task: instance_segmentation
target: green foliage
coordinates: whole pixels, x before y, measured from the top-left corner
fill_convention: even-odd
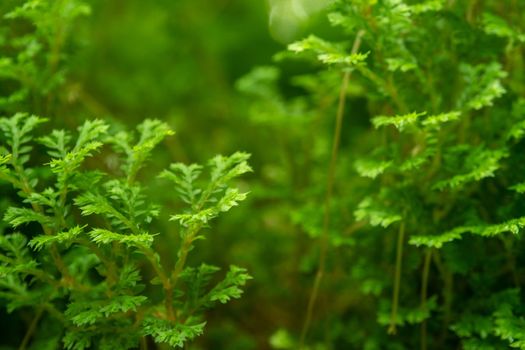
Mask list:
[[[70,49],[69,44],[77,19],[90,14],[90,7],[86,2],[75,0],[60,1],[37,0],[33,1],[11,1],[2,6],[1,10],[2,20],[1,31],[3,40],[0,41],[0,79],[7,89],[3,91],[0,101],[0,108],[7,112],[23,111],[32,112],[52,109],[57,101],[58,92],[64,86],[67,70],[65,60]],[[33,108],[29,108],[28,100],[34,102]]]
[[[523,258],[523,142],[525,113],[523,107],[523,15],[509,11],[523,11],[523,5],[488,1],[333,1],[327,12],[332,29],[313,30],[302,39],[288,45],[288,51],[277,55],[276,67],[258,67],[238,82],[238,88],[251,98],[250,110],[253,120],[268,111],[278,111],[272,121],[262,125],[273,135],[280,134],[287,151],[281,170],[287,174],[272,183],[292,190],[273,197],[287,203],[280,210],[292,210],[289,220],[304,237],[320,238],[319,246],[299,238],[289,244],[302,248],[299,269],[314,287],[312,301],[319,290],[318,303],[302,314],[305,326],[300,337],[297,327],[275,327],[271,342],[275,348],[443,349],[453,348],[476,349],[522,348],[523,282],[520,265]],[[337,146],[337,132],[332,136],[333,118],[343,115],[340,149],[334,148],[338,161],[331,203],[323,195],[333,167],[328,168],[330,144]],[[514,289],[512,307],[495,296]],[[295,110],[302,118],[287,118],[287,124],[275,122]],[[320,289],[316,289],[324,268],[329,270]],[[285,89],[288,83],[299,90]],[[308,146],[294,149],[304,141]],[[315,282],[310,280],[318,267]],[[337,306],[327,306],[326,299]],[[286,223],[286,216],[277,216]]]
[[[384,116],[380,116],[372,118],[372,123],[376,129],[377,128],[384,126],[392,125],[400,131],[404,131],[405,128],[417,122],[418,118],[426,114],[427,113],[414,113],[416,112],[405,115],[390,117]]]
[[[186,342],[202,334],[204,329],[205,323],[191,325],[183,324],[178,324],[174,327],[165,321],[152,318],[145,320],[144,333],[152,336],[155,341],[161,343],[166,343],[173,347],[183,347]]]
[[[486,0],[320,0],[218,1],[198,0],[155,1],[7,0],[0,3],[0,218],[0,303],[1,349],[256,349],[263,348],[311,350],[493,349],[524,348],[524,286],[525,100],[525,2]],[[235,149],[248,149],[252,155],[233,153]],[[216,152],[226,154],[202,163]]]
[[[211,159],[208,164],[210,168],[210,179],[207,183],[207,186],[203,188],[196,187],[195,182],[200,174],[202,167],[194,164],[188,166],[178,163],[170,165],[170,170],[163,171],[160,176],[174,182],[177,192],[182,200],[191,205],[191,211],[183,214],[172,215],[170,220],[174,221],[178,221],[183,228],[181,232],[181,236],[195,236],[191,239],[198,239],[197,232],[211,220],[216,217],[222,212],[226,212],[246,198],[246,193],[242,193],[236,188],[228,187],[227,183],[234,178],[246,173],[252,171],[247,162],[250,156],[246,153],[238,152],[228,157],[222,156],[217,156]]]
[[[108,133],[109,125],[100,120],[86,121],[75,136],[63,130],[55,130],[37,140],[48,149],[52,160],[36,167],[29,157],[34,128],[45,119],[17,113],[14,117],[0,120],[8,154],[2,157],[2,177],[19,190],[25,206],[8,208],[3,219],[13,228],[22,228],[29,223],[37,223],[40,227],[31,229],[32,239],[21,233],[12,233],[0,236],[0,296],[8,301],[8,311],[12,312],[29,306],[48,314],[48,321],[60,325],[54,336],[61,337],[65,349],[129,349],[138,346],[140,336],[151,336],[156,342],[182,348],[186,343],[203,333],[205,322],[193,323],[192,319],[202,319],[202,313],[217,301],[223,303],[241,296],[243,287],[250,278],[245,269],[232,266],[223,279],[212,283],[206,275],[219,271],[216,267],[203,264],[196,273],[200,278],[184,279],[186,289],[195,291],[183,297],[182,286],[178,281],[181,275],[190,276],[196,269],[186,266],[187,255],[193,247],[192,242],[201,236],[200,230],[213,218],[231,209],[247,197],[231,184],[234,179],[251,170],[247,162],[249,154],[236,153],[229,157],[217,156],[210,160],[211,177],[203,190],[195,191],[192,186],[198,166],[172,165],[171,170],[180,171],[184,178],[167,170],[162,173],[173,180],[188,206],[188,214],[172,215],[183,223],[178,258],[171,269],[161,260],[155,248],[156,234],[148,231],[152,220],[159,215],[160,207],[147,200],[147,188],[137,176],[154,149],[165,137],[173,134],[167,124],[154,120],[145,120],[138,128],[141,137],[134,145],[132,136],[122,131],[116,134]],[[99,169],[95,177],[88,176],[95,170],[86,170],[85,162],[106,144],[114,145],[115,151],[122,160],[122,173],[116,175]],[[143,287],[142,281],[146,275],[153,272],[165,295],[160,299]],[[84,216],[98,215],[98,220],[84,221]],[[145,268],[143,263],[150,263],[151,271]],[[198,200],[191,199],[198,194]]]
[[[314,53],[319,61],[325,64],[340,64],[352,66],[363,64],[369,54],[357,53],[353,53],[349,54],[345,53],[343,48],[312,35],[305,39],[289,45],[288,49],[293,52],[299,53],[308,52]]]

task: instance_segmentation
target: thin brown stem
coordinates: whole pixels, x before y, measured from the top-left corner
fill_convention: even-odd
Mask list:
[[[66,323],[66,321],[63,314],[52,304],[49,302],[46,303],[41,306],[47,311],[49,315],[53,317],[62,323]]]
[[[344,114],[347,91],[352,70],[345,70],[339,95],[339,100],[336,118],[336,122],[330,162],[328,172],[324,205],[324,211],[323,228],[320,239],[320,251],[317,271],[307,306],[307,311],[300,338],[299,345],[299,349],[303,349],[306,338],[311,322],[316,301],[318,297],[320,285],[325,271],[326,260],[329,242],[330,211],[331,201],[335,179],[336,165]],[[365,31],[362,30],[358,32],[353,44],[352,53],[356,54],[359,48]]]
[[[140,349],[143,350],[148,350],[147,340],[148,339],[144,336],[140,338]]]
[[[25,335],[19,347],[19,350],[25,350],[27,347],[35,331],[39,321],[41,318],[43,314],[44,309],[40,307],[37,312],[33,318]]]
[[[421,299],[421,308],[424,309],[426,308],[428,289],[428,284],[430,265],[431,260],[432,256],[432,250],[428,249],[425,253],[424,263],[423,267],[422,276]],[[421,350],[427,350],[427,323],[424,319],[421,325]]]
[[[405,224],[403,221],[400,225],[398,236],[396,254],[395,279],[394,284],[394,288],[392,300],[392,309],[390,323],[388,330],[388,334],[396,334],[397,316],[399,301],[399,296],[401,281],[402,261],[404,241],[405,229]]]
[[[179,255],[173,271],[171,277],[172,283],[174,287],[177,283],[179,278],[184,268],[188,254],[191,248],[192,242],[193,244],[194,234],[192,234],[184,239],[181,246]]]
[[[175,320],[175,315],[173,307],[173,287],[170,279],[167,275],[158,258],[156,255],[155,251],[148,247],[144,247],[141,249],[147,259],[151,264],[160,280],[164,289],[165,295],[165,304],[166,314],[167,318],[171,321]]]

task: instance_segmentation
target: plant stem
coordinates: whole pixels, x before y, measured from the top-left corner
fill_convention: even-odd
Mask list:
[[[170,283],[171,281],[170,289],[166,295],[167,298],[166,303],[170,303],[172,306],[172,297],[173,291],[185,266],[188,254],[190,251],[195,237],[200,229],[200,226],[198,226],[193,229],[191,233],[187,234],[184,238],[178,253],[178,258],[174,268],[170,277]],[[175,316],[173,315],[172,321],[175,321]]]
[[[36,329],[36,327],[39,321],[43,314],[43,308],[39,307],[37,312],[33,318],[29,327],[19,347],[19,350],[24,350],[26,349],[29,342]]]
[[[165,295],[165,306],[167,318],[171,321],[175,321],[175,315],[173,307],[173,287],[170,279],[165,272],[156,255],[155,251],[148,247],[143,247],[141,250],[150,262],[161,282],[164,289]]]
[[[361,74],[374,82],[378,86],[388,93],[388,95],[392,100],[393,103],[400,113],[408,113],[408,108],[406,104],[399,95],[396,87],[392,79],[386,80],[380,77],[370,69],[364,66],[360,66],[357,68]]]
[[[49,314],[49,315],[53,317],[65,325],[66,321],[63,314],[52,304],[49,302],[46,303],[42,305],[43,310],[44,308]]]
[[[68,269],[64,263],[58,251],[57,245],[53,243],[50,247],[50,252],[53,259],[57,268],[62,275],[65,281],[69,283],[76,284],[76,282],[70,274]],[[17,157],[13,156],[13,167],[19,178],[20,189],[26,194],[28,199],[34,191],[26,177],[24,170],[21,166],[17,164]],[[30,203],[34,211],[40,214],[45,215],[45,213],[43,209],[40,205],[35,203]],[[43,230],[46,235],[52,235],[53,233],[50,228],[45,225],[41,224]]]
[[[421,309],[424,309],[426,307],[428,288],[428,280],[429,276],[430,264],[432,256],[432,250],[428,249],[425,253],[425,255],[422,276],[421,301]],[[427,350],[427,323],[424,319],[421,325],[421,350]]]
[[[147,340],[145,336],[144,336],[140,338],[140,349],[143,350],[148,350]]]
[[[399,294],[401,281],[402,261],[403,250],[405,230],[405,222],[403,221],[400,225],[397,242],[396,259],[395,275],[394,288],[392,300],[392,310],[390,324],[388,330],[388,334],[396,334],[397,330],[396,328],[398,307],[399,303]]]
[[[187,257],[194,239],[194,234],[190,234],[192,235],[187,236],[182,243],[179,253],[178,258],[171,276],[172,281],[174,287],[178,281],[180,274],[183,270],[186,262]]]
[[[448,332],[449,325],[451,317],[451,310],[453,299],[453,275],[446,267],[442,260],[439,251],[432,255],[434,262],[440,273],[444,283],[443,294],[444,303],[443,310],[443,318],[441,340],[442,345],[445,342]]]
[[[336,118],[336,123],[334,133],[331,156],[328,173],[324,206],[323,230],[320,239],[320,251],[317,271],[307,306],[307,311],[300,338],[299,349],[303,349],[305,340],[310,326],[313,314],[313,310],[317,299],[321,283],[325,270],[326,260],[329,241],[330,211],[330,206],[334,183],[338,152],[341,135],[342,125],[344,114],[347,91],[352,70],[346,70],[344,74],[339,96],[339,100]],[[352,54],[356,53],[360,46],[364,31],[360,30],[357,34],[352,49]]]

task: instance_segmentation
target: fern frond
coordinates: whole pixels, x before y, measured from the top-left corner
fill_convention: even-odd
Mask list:
[[[35,250],[38,251],[47,246],[54,243],[64,244],[70,245],[79,235],[83,233],[84,227],[76,226],[68,230],[58,233],[54,235],[40,235],[35,237],[29,241],[28,245]]]
[[[389,226],[394,223],[402,220],[402,216],[398,213],[391,209],[382,206],[377,203],[371,198],[367,197],[359,203],[358,207],[355,211],[354,214],[357,220],[365,220],[369,221],[372,226],[381,226],[385,228]]]
[[[393,126],[399,130],[399,131],[403,131],[410,126],[414,125],[418,122],[420,117],[426,115],[426,112],[418,113],[415,112],[404,115],[394,116],[377,116],[372,119],[372,123],[375,128],[386,126]]]
[[[206,323],[204,322],[196,324],[185,324],[181,323],[174,325],[171,324],[167,321],[154,318],[148,318],[144,320],[143,327],[143,334],[152,336],[155,341],[161,343],[166,343],[173,347],[183,348],[187,342],[195,338],[203,333]]]
[[[97,244],[108,244],[114,242],[125,245],[129,247],[138,247],[136,248],[150,247],[154,240],[155,235],[150,234],[146,233],[125,235],[116,233],[108,230],[102,229],[94,229],[88,233],[88,234],[93,241]]]
[[[54,226],[54,219],[43,214],[28,208],[21,208],[9,207],[4,216],[4,220],[10,223],[13,227],[17,227],[23,224],[26,224],[32,222],[37,222],[44,226]]]
[[[164,170],[160,175],[161,178],[165,178],[175,183],[177,192],[178,192],[179,196],[185,203],[190,204],[193,208],[197,203],[197,197],[203,191],[195,186],[195,182],[201,173],[203,166],[196,164],[186,165],[181,163],[170,164],[169,170]]]

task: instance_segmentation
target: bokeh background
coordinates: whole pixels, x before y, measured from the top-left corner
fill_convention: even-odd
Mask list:
[[[301,62],[276,61],[274,55],[285,49],[287,44],[315,30],[326,34],[330,30],[323,11],[328,1],[314,0],[176,0],[143,1],[139,0],[66,1],[80,13],[73,15],[63,6],[41,26],[49,32],[36,33],[41,41],[28,61],[36,62],[34,68],[22,66],[15,74],[0,66],[1,115],[10,115],[19,111],[34,113],[51,119],[46,128],[75,128],[86,119],[101,118],[121,127],[133,128],[145,118],[156,118],[168,122],[177,133],[157,149],[149,171],[142,174],[143,179],[150,179],[171,162],[204,162],[215,154],[229,154],[241,149],[252,154],[251,164],[255,171],[242,186],[251,193],[249,201],[215,224],[205,240],[192,253],[190,264],[204,262],[225,267],[231,264],[247,267],[253,277],[242,299],[216,309],[208,315],[207,334],[192,345],[191,349],[267,349],[287,343],[286,328],[296,332],[301,328],[317,257],[309,236],[297,225],[299,204],[308,204],[311,211],[315,205],[315,198],[322,199],[324,166],[332,130],[332,118],[311,124],[312,117],[301,108],[286,110],[270,105],[267,116],[252,108],[253,94],[257,98],[259,80],[272,86],[273,93],[291,98],[300,97],[307,88],[289,84],[289,77],[312,69]],[[161,223],[179,208],[166,207],[175,200],[175,194],[163,190],[151,181],[151,197],[164,204],[163,217],[154,224],[161,234],[157,246],[168,263],[176,253],[178,238],[172,227]],[[3,307],[0,312],[0,328],[5,346],[15,346],[23,333],[27,320],[6,314]],[[27,18],[3,19],[0,44],[5,44],[9,38],[21,37],[39,30]],[[271,65],[283,67],[289,76],[279,77],[276,68],[256,70],[253,78],[241,79],[256,67]],[[4,15],[24,2],[15,0],[5,0],[0,3],[0,15]],[[1,188],[3,207],[17,195],[3,184]],[[55,67],[49,67],[49,58],[45,52],[48,48],[56,49]],[[13,57],[20,53],[7,45],[2,48],[2,56]],[[310,170],[316,158],[321,160],[318,181]],[[29,90],[23,98],[6,98],[21,88]],[[313,203],[304,203],[302,198],[314,198]],[[21,72],[27,73],[27,80],[22,79]]]
[[[190,255],[189,266],[204,262],[225,268],[231,264],[246,267],[253,277],[241,298],[206,313],[206,333],[186,348],[192,350],[296,349],[318,263],[326,184],[342,70],[336,65],[327,65],[286,50],[288,44],[314,33],[327,41],[305,40],[300,48],[314,43],[350,50],[358,29],[367,28],[359,53],[370,52],[365,69],[355,73],[348,86],[333,198],[330,208],[329,247],[326,270],[307,340],[310,350],[342,349],[394,350],[419,348],[428,315],[429,349],[497,349],[509,343],[490,315],[495,315],[497,291],[513,298],[520,337],[525,308],[516,286],[525,283],[523,241],[515,237],[487,239],[473,235],[446,245],[435,256],[408,244],[403,253],[401,326],[397,338],[387,335],[394,284],[397,227],[368,227],[365,218],[379,223],[397,213],[407,212],[407,233],[432,236],[462,225],[502,223],[523,215],[523,200],[508,187],[523,180],[523,139],[507,147],[506,133],[525,116],[525,54],[523,50],[525,2],[486,0],[352,0],[335,2],[331,26],[326,15],[330,0],[0,0],[0,117],[26,111],[51,119],[41,132],[56,128],[74,129],[86,119],[102,118],[116,128],[132,129],[146,117],[165,120],[177,133],[159,146],[140,178],[148,184],[148,197],[164,209],[149,231],[160,233],[155,244],[166,266],[172,265],[179,243],[177,229],[167,218],[183,209],[156,176],[172,162],[204,163],[213,155],[249,151],[254,171],[238,184],[250,198],[214,223]],[[415,161],[427,140],[415,132],[414,139],[385,128],[375,131],[370,117],[427,111],[429,115],[458,110],[466,117],[440,129],[438,154],[424,172]],[[496,176],[482,174],[463,188],[470,192],[431,191],[435,182],[480,169],[488,151],[502,148],[511,154]],[[10,316],[0,306],[0,350],[17,348],[31,317],[31,309]],[[19,198],[9,186],[0,184],[0,213]],[[111,170],[114,165],[110,152],[102,152],[86,166]],[[42,149],[32,151],[34,165],[49,160]],[[425,266],[431,278],[422,283],[423,254],[435,260]],[[429,302],[420,303],[421,286],[428,285]],[[371,181],[358,173],[375,178],[393,163],[392,172]],[[466,330],[450,327],[466,315]],[[147,266],[142,266],[145,282],[152,275]],[[369,197],[382,205],[366,208]],[[398,173],[397,165],[408,160],[407,168]],[[26,226],[23,233],[34,236],[33,226]],[[407,5],[418,14],[410,18]],[[0,230],[10,231],[0,220]],[[471,325],[483,327],[471,333]],[[385,157],[394,161],[376,163]],[[470,322],[471,311],[477,318]]]

